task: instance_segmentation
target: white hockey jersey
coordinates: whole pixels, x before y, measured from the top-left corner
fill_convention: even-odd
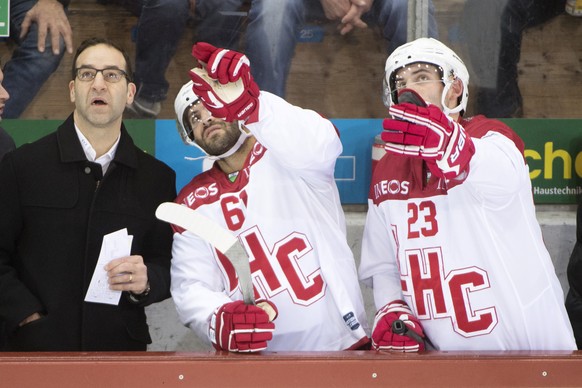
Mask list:
[[[387,154],[380,160],[374,172],[369,195],[369,206],[363,241],[360,277],[366,284],[373,286],[375,304],[378,309],[394,299],[405,300],[420,320],[426,334],[439,350],[575,350],[576,346],[563,301],[563,293],[536,219],[528,169],[523,156],[523,142],[511,129],[499,121],[479,116],[462,123],[474,142],[476,150],[471,162],[468,177],[461,183],[441,180],[428,174],[422,159]]]
[[[234,183],[216,166],[194,178],[180,193],[176,201],[186,205],[235,233],[248,252],[256,298],[273,301],[279,311],[272,340],[268,342],[268,351],[319,351],[342,350],[367,341],[367,322],[354,259],[346,240],[345,221],[334,179],[334,165],[343,148],[334,126],[315,112],[293,106],[273,94],[261,92],[259,121],[247,126],[258,140]],[[203,338],[207,338],[209,320],[216,307],[243,298],[232,265],[206,242],[189,232],[176,229],[173,247],[171,292],[181,320]]]

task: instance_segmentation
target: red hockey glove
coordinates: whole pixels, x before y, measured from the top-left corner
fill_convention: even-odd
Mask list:
[[[474,144],[461,125],[447,116],[435,105],[429,105],[425,107],[419,106],[409,103],[403,103],[390,106],[389,112],[394,119],[385,119],[382,126],[385,130],[382,134],[382,139],[386,142],[385,149],[389,152],[419,157],[427,161],[432,173],[442,178],[453,179],[465,172],[475,151]]]
[[[216,47],[210,44],[201,41],[193,46],[192,54],[201,64],[205,64],[207,72],[212,78],[217,80],[222,84],[238,80],[242,74],[250,72],[250,64],[248,59],[244,54],[230,50]]]
[[[209,329],[209,336],[214,346],[218,350],[224,350],[232,352],[257,352],[267,348],[267,341],[271,340],[275,327],[274,323],[269,321],[269,315],[261,308],[254,305],[247,305],[242,301],[237,301],[225,304],[217,309],[212,316]]]
[[[199,96],[207,109],[211,112],[214,117],[221,118],[229,122],[241,120],[249,124],[257,121],[260,91],[250,72],[250,64],[248,58],[244,55],[235,51],[218,48],[206,43],[197,43],[193,48],[192,53],[205,68],[195,68],[190,71],[190,76],[194,83],[193,88],[194,93]]]
[[[375,350],[388,350],[404,352],[414,352],[423,351],[425,347],[424,341],[418,341],[406,335],[393,333],[393,323],[398,320],[406,325],[406,329],[410,330],[421,338],[425,338],[424,332],[420,323],[405,302],[397,300],[387,304],[376,313],[372,335],[372,345]]]
[[[200,42],[193,45],[192,50],[192,54],[197,60],[203,64],[207,64],[209,61],[212,54],[216,52],[218,48],[208,43],[204,42]]]

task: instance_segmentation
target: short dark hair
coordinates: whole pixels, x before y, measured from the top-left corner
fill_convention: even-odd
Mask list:
[[[79,55],[88,48],[96,45],[103,44],[111,47],[119,51],[123,56],[125,60],[126,64],[125,72],[126,72],[128,81],[131,82],[133,81],[133,72],[129,55],[122,47],[112,41],[108,39],[104,38],[93,37],[85,40],[79,45],[74,56],[72,66],[72,79],[74,80],[76,77],[76,62]]]

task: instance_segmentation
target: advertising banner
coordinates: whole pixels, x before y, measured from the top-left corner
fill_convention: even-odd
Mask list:
[[[525,143],[525,156],[529,167],[534,199],[537,204],[576,204],[582,193],[582,119],[505,119],[504,121],[518,133]],[[335,177],[343,204],[366,204],[373,161],[372,151],[377,152],[383,148],[373,139],[382,131],[382,119],[331,119],[339,131],[343,146],[343,152],[336,162]],[[195,147],[184,145],[178,134],[175,120],[124,120],[125,124],[137,145],[166,163],[176,171],[178,190],[203,170],[211,166],[211,162],[203,158],[202,152]],[[3,120],[1,124],[13,137],[17,145],[33,141],[55,130],[62,121],[52,120]]]

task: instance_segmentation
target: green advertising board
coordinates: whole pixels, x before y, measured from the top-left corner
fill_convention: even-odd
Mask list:
[[[9,26],[10,28],[9,17],[10,12],[9,1],[11,0],[0,0],[0,37],[5,37],[9,36]]]
[[[503,120],[518,133],[525,143],[525,155],[530,171],[530,175],[535,202],[541,204],[573,204],[578,203],[582,192],[582,120],[578,119],[507,119]]]
[[[56,130],[63,122],[63,120],[32,120],[4,119],[0,124],[13,138],[17,146],[34,141]],[[155,120],[137,120],[125,120],[124,123],[135,144],[142,149],[150,154],[155,155]]]

